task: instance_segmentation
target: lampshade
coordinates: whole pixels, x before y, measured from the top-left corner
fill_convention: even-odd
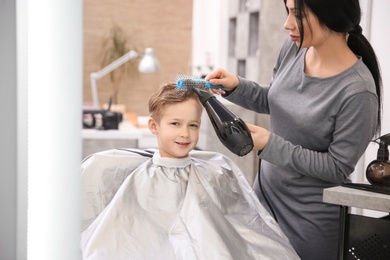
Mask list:
[[[151,48],[146,48],[145,51],[145,53],[139,64],[138,68],[139,72],[144,73],[152,73],[157,72],[160,70],[160,66],[158,60],[155,58],[153,49]]]

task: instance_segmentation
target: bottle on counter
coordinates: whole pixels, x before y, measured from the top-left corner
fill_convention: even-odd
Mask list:
[[[390,144],[390,133],[380,137],[373,141],[380,145],[377,154],[377,159],[373,161],[367,166],[366,173],[367,180],[373,185],[390,186],[390,170],[389,151],[388,147]]]

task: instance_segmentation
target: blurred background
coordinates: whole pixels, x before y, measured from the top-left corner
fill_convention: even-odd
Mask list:
[[[148,115],[147,102],[155,88],[164,83],[174,81],[177,73],[191,74],[192,16],[192,1],[176,1],[172,0],[154,1],[132,0],[134,1],[105,0],[101,1],[85,0],[83,4],[83,102],[85,106],[89,106],[92,99],[90,73],[99,71],[109,63],[103,63],[105,53],[110,51],[114,58],[111,62],[123,55],[115,56],[115,51],[119,52],[123,49],[134,50],[142,57],[146,48],[152,48],[160,64],[160,69],[159,73],[147,74],[139,73],[136,68],[140,59],[134,61],[134,68],[124,71],[120,67],[114,71],[116,77],[113,82],[111,75],[106,76],[97,81],[100,104],[108,103],[110,96],[114,94],[114,84],[118,84],[118,93],[116,103],[124,105],[126,110],[142,115]],[[114,29],[121,30],[115,34]],[[115,43],[107,44],[107,40]],[[120,40],[125,41],[120,44]]]
[[[115,47],[120,53],[122,46],[118,45],[119,39],[124,39],[123,47],[128,50],[134,49],[142,56],[146,48],[153,48],[154,53],[160,64],[160,69],[159,73],[147,74],[139,73],[134,69],[126,73],[119,68],[114,71],[116,77],[114,81],[110,74],[97,80],[97,86],[100,104],[108,103],[109,98],[113,94],[114,84],[118,90],[116,103],[124,105],[126,110],[142,116],[148,114],[146,103],[154,89],[165,82],[174,81],[177,74],[195,75],[200,76],[205,75],[217,67],[225,67],[233,70],[244,76],[257,80],[262,77],[265,82],[269,81],[276,54],[287,33],[282,28],[285,15],[283,1],[237,0],[224,1],[220,0],[209,1],[201,0],[185,1],[165,0],[156,2],[137,0],[130,1],[108,0],[97,1],[84,0],[83,7],[83,106],[90,106],[92,99],[90,73],[98,71],[108,64],[103,62],[105,53],[114,51],[111,45],[107,45],[107,39],[117,43]],[[113,29],[121,29],[121,36],[113,34]],[[133,62],[135,66],[139,60]]]

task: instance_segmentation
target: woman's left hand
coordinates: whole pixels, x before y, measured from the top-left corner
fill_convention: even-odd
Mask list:
[[[254,144],[254,150],[263,150],[269,139],[270,133],[270,132],[263,128],[258,126],[246,123],[251,134]]]

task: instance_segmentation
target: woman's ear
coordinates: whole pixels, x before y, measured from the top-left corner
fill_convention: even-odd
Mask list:
[[[152,134],[156,134],[158,133],[157,128],[157,122],[151,117],[150,119],[149,117],[148,123],[148,127],[150,131]]]

